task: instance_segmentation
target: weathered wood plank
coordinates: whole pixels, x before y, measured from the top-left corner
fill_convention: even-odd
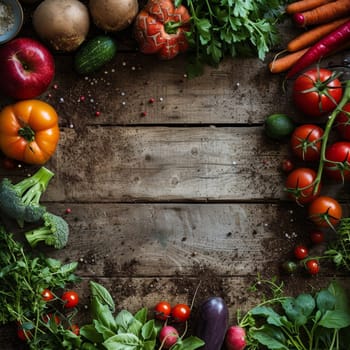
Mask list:
[[[205,75],[190,80],[184,77],[186,57],[182,56],[169,62],[157,61],[153,57],[130,53],[128,54],[119,54],[116,59],[101,71],[87,77],[79,77],[73,70],[72,58],[69,56],[59,60],[54,85],[58,87],[50,90],[50,98],[43,96],[49,102],[55,105],[65,123],[82,124],[173,124],[180,123],[193,124],[262,123],[266,115],[278,111],[282,112],[291,111],[288,107],[288,97],[282,92],[282,76],[271,76],[266,63],[255,58],[243,59],[226,59],[220,65],[220,69],[207,66]],[[102,112],[96,119],[95,110]],[[85,102],[80,101],[81,96],[85,96]],[[149,103],[150,98],[154,98],[155,103]],[[141,115],[144,111],[147,115]]]
[[[284,188],[285,175],[280,172],[280,165],[283,158],[289,155],[288,144],[273,142],[267,139],[261,127],[223,128],[203,127],[190,128],[172,127],[97,127],[89,126],[83,129],[65,129],[61,136],[60,144],[54,157],[47,166],[57,173],[47,191],[48,201],[65,201],[90,202],[111,201],[115,202],[152,201],[251,201],[286,199]],[[343,186],[337,186],[336,190],[344,196]]]
[[[89,126],[84,129],[65,129],[61,136],[61,141],[55,156],[48,165],[57,174],[47,191],[48,201],[75,201],[79,202],[122,201],[171,201],[246,200],[279,199],[283,191],[282,179],[279,169],[281,161],[288,151],[286,145],[277,145],[266,140],[261,127],[233,128],[192,128],[140,127],[136,128],[120,127],[93,127]]]
[[[164,276],[196,276],[200,273],[209,273],[221,276],[242,276],[255,275],[259,272],[273,275],[279,273],[282,262],[292,256],[292,251],[296,243],[308,242],[308,233],[311,228],[304,215],[304,208],[281,203],[277,204],[155,204],[99,204],[47,203],[48,209],[57,214],[63,215],[69,223],[71,231],[69,243],[65,249],[57,251],[47,250],[48,254],[63,261],[70,260],[79,261],[79,274],[90,277],[145,276],[159,277]],[[64,214],[68,204],[71,210],[69,215]]]

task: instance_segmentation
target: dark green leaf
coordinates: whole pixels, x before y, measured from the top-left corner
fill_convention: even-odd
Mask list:
[[[143,308],[139,310],[138,310],[134,316],[135,320],[136,319],[143,324],[145,324],[147,321],[147,315],[148,311],[147,308]]]
[[[106,305],[110,308],[111,312],[115,312],[115,305],[114,301],[112,297],[106,288],[100,284],[93,281],[89,281],[92,296],[97,298],[101,303]]]
[[[327,310],[319,322],[319,325],[324,327],[327,328],[337,329],[344,328],[350,326],[350,314],[344,311],[340,310]]]
[[[156,336],[156,329],[154,319],[150,320],[143,325],[141,332],[142,338],[145,340],[154,339]]]
[[[93,316],[98,321],[107,328],[115,332],[116,332],[119,325],[114,318],[114,317],[111,311],[107,305],[101,303],[99,299],[95,297],[93,297],[91,303],[91,308]]]
[[[349,311],[349,307],[348,296],[345,290],[337,282],[333,281],[328,287],[328,291],[336,298],[336,302],[335,309],[345,310]]]
[[[336,299],[334,295],[332,294],[327,290],[322,290],[317,294],[316,299],[316,303],[319,310],[323,313],[327,310],[333,310],[335,307],[336,303]]]
[[[272,326],[266,325],[265,325],[258,329],[253,329],[250,333],[253,339],[257,340],[260,344],[265,345],[268,349],[277,350],[289,350],[289,347],[284,344],[284,336],[282,332],[277,328]]]
[[[272,308],[264,306],[259,306],[261,307],[256,307],[251,310],[250,311],[251,314],[255,316],[265,317],[266,318],[268,323],[279,327],[283,325],[283,323],[281,320],[282,316],[275,312]]]
[[[118,334],[106,340],[103,344],[104,347],[108,350],[136,350],[142,344],[138,338],[138,337],[133,334],[124,333],[122,334]]]
[[[126,332],[130,324],[133,322],[134,318],[134,317],[129,311],[125,310],[121,310],[117,315],[115,319],[116,323],[118,326],[118,327],[122,328],[123,331]]]
[[[90,341],[94,343],[101,343],[103,342],[103,338],[101,334],[96,329],[94,325],[90,324],[89,325],[85,325],[80,328],[80,334]]]

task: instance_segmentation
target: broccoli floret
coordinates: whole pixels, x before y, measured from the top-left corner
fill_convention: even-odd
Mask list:
[[[53,246],[57,249],[61,249],[67,244],[69,235],[69,227],[67,222],[61,217],[53,214],[49,212],[45,212],[42,217],[44,221],[43,225],[38,228],[35,228],[25,233],[26,238],[31,247],[35,247],[39,242],[43,242],[49,246]]]
[[[3,179],[0,184],[0,210],[9,217],[15,219],[20,227],[24,227],[24,222],[36,222],[40,220],[46,210],[39,202],[42,194],[44,193],[50,180],[54,175],[54,173],[42,166],[35,174],[15,184],[14,184],[7,178]]]

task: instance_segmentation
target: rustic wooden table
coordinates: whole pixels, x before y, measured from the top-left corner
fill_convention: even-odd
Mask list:
[[[228,303],[232,323],[238,309],[245,310],[255,304],[256,296],[247,290],[259,273],[268,279],[277,276],[286,283],[286,291],[293,294],[326,285],[334,276],[334,270],[323,269],[318,276],[310,278],[302,274],[291,276],[280,275],[280,265],[291,253],[292,247],[307,235],[308,224],[305,218],[305,210],[287,200],[283,189],[284,175],[280,169],[281,160],[289,155],[288,144],[269,140],[264,134],[263,123],[267,115],[283,111],[298,119],[298,113],[291,107],[289,95],[282,90],[283,76],[270,74],[266,63],[254,58],[224,60],[218,68],[207,67],[203,76],[190,80],[185,77],[185,56],[166,62],[157,61],[155,57],[120,49],[115,59],[99,72],[88,77],[80,77],[73,70],[71,55],[56,55],[56,75],[52,86],[41,98],[54,106],[60,114],[61,137],[56,153],[46,166],[56,173],[43,198],[44,204],[54,213],[64,215],[70,226],[70,239],[66,248],[58,251],[45,249],[46,254],[64,261],[79,261],[78,273],[84,281],[76,287],[82,295],[81,310],[84,314],[89,296],[88,280],[98,281],[109,289],[119,307],[135,311],[143,306],[151,308],[161,299],[190,303],[199,284],[195,307],[208,296],[219,295]],[[24,165],[16,170],[0,169],[0,175],[17,181],[34,171],[34,167]],[[1,331],[0,346],[3,350],[19,348],[12,331],[6,328]],[[345,205],[346,193],[340,189],[339,193]],[[11,102],[2,98],[2,105]],[[339,275],[345,284],[347,278]]]

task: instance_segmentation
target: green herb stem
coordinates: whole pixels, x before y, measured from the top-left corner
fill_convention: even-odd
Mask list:
[[[324,165],[327,160],[326,157],[326,151],[329,135],[335,120],[338,114],[342,111],[344,106],[350,101],[350,80],[347,80],[343,96],[341,100],[331,114],[326,124],[322,138],[322,142],[320,154],[320,160],[316,177],[314,182],[315,186],[313,192],[314,194],[317,193],[321,181]]]

